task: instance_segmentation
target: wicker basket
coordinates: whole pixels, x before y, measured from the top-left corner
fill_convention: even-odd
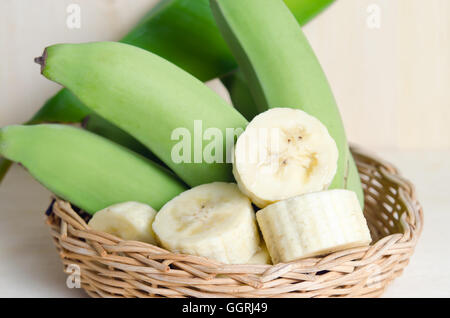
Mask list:
[[[76,213],[69,203],[59,200],[55,201],[47,219],[53,238],[65,267],[75,264],[81,268],[81,286],[91,297],[375,297],[381,295],[389,283],[401,274],[413,252],[422,229],[423,213],[421,206],[417,201],[413,185],[401,177],[393,166],[353,149],[365,192],[365,213],[374,243],[368,247],[353,248],[320,257],[305,259],[285,264],[269,265],[226,265],[200,257],[172,253],[159,247],[135,241],[125,241],[114,236],[90,229],[82,213]]]

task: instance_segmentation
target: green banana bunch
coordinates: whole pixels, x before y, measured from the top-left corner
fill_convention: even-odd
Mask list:
[[[101,116],[130,134],[146,146],[184,181],[191,186],[217,181],[233,181],[231,164],[224,164],[235,141],[235,135],[230,138],[226,138],[230,129],[234,132],[242,131],[248,123],[243,116],[209,88],[197,79],[169,62],[154,54],[130,45],[113,42],[99,42],[83,44],[62,44],[49,47],[45,50],[44,55],[36,60],[42,67],[42,75],[68,88],[86,105]],[[178,149],[179,160],[174,160],[173,149]],[[216,144],[218,137],[220,146],[211,147],[211,143]],[[206,137],[208,130],[211,135]]]
[[[236,69],[237,63],[218,30],[210,9],[209,0],[163,0],[148,13],[120,42],[139,47],[152,52],[177,65],[202,81],[206,81],[225,75]],[[64,89],[55,96],[46,102],[39,112],[30,121],[34,123],[45,122],[78,122],[92,112],[67,90]],[[306,23],[323,10],[335,0],[284,0],[292,11],[298,22],[302,25]],[[237,103],[239,108],[241,103]]]
[[[8,126],[0,129],[0,154],[8,159],[21,163],[29,172],[34,177],[55,194],[73,203],[87,212],[92,214],[112,204],[129,201],[136,201],[148,204],[158,210],[168,201],[187,188],[165,169],[151,162],[139,155],[104,138],[83,130],[65,125],[47,124],[30,126]]]
[[[262,6],[260,0],[248,0],[244,1],[236,0],[211,0],[211,7],[219,27],[238,61],[240,67],[248,81],[251,92],[257,105],[261,105],[266,108],[277,107],[285,107],[298,108],[319,119],[328,129],[339,149],[338,169],[330,188],[349,188],[357,193],[362,205],[363,199],[363,193],[356,167],[352,161],[342,121],[333,95],[325,75],[314,53],[296,20],[284,3],[277,0],[266,0]]]
[[[131,32],[126,35],[122,42],[146,49],[155,53],[186,70],[201,80],[206,81],[215,77],[228,74],[224,81],[229,89],[235,107],[247,118],[251,119],[259,111],[252,99],[243,77],[229,72],[236,68],[236,62],[220,34],[211,13],[208,0],[163,0],[146,15]],[[49,99],[27,124],[35,124],[47,122],[72,123],[80,122],[93,112],[67,89],[63,89],[55,95]],[[324,9],[335,0],[283,0],[291,8],[298,22],[303,25]],[[136,146],[137,142],[134,138],[117,128],[107,122],[94,119],[96,132],[103,131],[102,135],[115,141],[117,136],[122,136],[119,143],[132,149]],[[0,157],[0,183],[12,163]]]

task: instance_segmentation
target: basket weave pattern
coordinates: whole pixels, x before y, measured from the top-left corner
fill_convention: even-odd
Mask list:
[[[47,221],[65,269],[73,263],[81,268],[81,286],[91,297],[373,297],[380,296],[390,282],[401,274],[414,250],[422,229],[423,211],[416,198],[414,187],[411,183],[399,176],[398,171],[391,165],[353,149],[353,154],[359,170],[365,193],[365,213],[374,243],[370,246],[349,249],[324,256],[300,260],[285,264],[269,265],[226,265],[197,256],[176,254],[150,244],[123,240],[109,234],[92,230],[80,214],[74,211],[68,202],[56,200]]]

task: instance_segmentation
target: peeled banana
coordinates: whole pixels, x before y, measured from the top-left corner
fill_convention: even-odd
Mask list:
[[[153,224],[153,229],[161,245],[171,251],[176,252],[207,257],[228,264],[246,264],[258,250],[260,240],[255,218],[255,214],[249,199],[240,192],[236,184],[232,183],[215,182],[208,184],[201,185],[184,192],[167,203],[158,213]]]
[[[336,174],[330,188],[349,188],[358,194],[362,204],[362,190],[358,174],[354,173],[350,175],[354,180],[347,182],[350,170],[355,171],[349,150],[342,121],[333,95],[325,75],[314,53],[295,18],[283,2],[276,0],[266,0],[262,6],[260,0],[211,0],[211,7],[217,23],[235,56],[249,84],[253,96],[256,103],[266,108],[281,107],[298,108],[319,119],[328,129],[339,149],[339,160]]]
[[[266,246],[264,242],[261,242],[260,246],[259,246],[258,250],[246,264],[259,265],[267,265],[272,264],[271,262],[271,258],[269,254]]]
[[[157,212],[151,207],[149,205],[130,201],[132,202],[125,202],[113,205],[95,213],[88,224],[93,229],[115,235],[125,240],[131,240],[144,242],[152,244],[156,244],[155,236],[152,227],[153,222]]]
[[[320,255],[353,247],[368,245],[371,241],[371,236],[356,195],[353,191],[337,189],[306,194],[275,203],[257,212],[257,220],[272,259],[273,263],[288,262],[298,259]]]
[[[62,125],[43,124],[32,126],[8,126],[0,129],[0,155],[23,165],[29,172],[35,178],[55,194],[71,202],[91,214],[117,203],[129,201],[136,201],[148,204],[157,209],[161,207],[168,201],[186,189],[184,185],[166,170],[141,156],[106,139],[78,128]]]
[[[98,42],[83,44],[64,44],[51,46],[46,49],[43,56],[37,60],[41,65],[44,76],[67,87],[78,96],[80,100],[102,117],[126,131],[146,146],[184,181],[191,186],[217,181],[233,181],[231,164],[226,164],[227,149],[232,148],[235,138],[227,139],[227,129],[241,131],[247,124],[245,118],[213,91],[198,80],[169,62],[149,52],[129,45],[112,42]],[[179,142],[185,142],[186,147],[182,151],[183,155],[187,153],[187,160],[178,161],[174,160],[172,151]],[[206,162],[204,152],[212,141],[217,146],[214,152],[218,159],[210,163]],[[219,133],[211,141],[205,140],[203,132],[210,128]],[[181,129],[185,133],[178,136],[172,136],[176,129]],[[196,120],[200,120],[200,127],[196,128]]]
[[[235,147],[235,160],[233,166],[233,172],[241,191],[247,195],[258,207],[262,208],[272,203],[301,194],[327,189],[336,172],[338,157],[338,150],[335,142],[328,132],[326,127],[317,119],[298,109],[284,108],[274,108],[255,117],[240,136]]]

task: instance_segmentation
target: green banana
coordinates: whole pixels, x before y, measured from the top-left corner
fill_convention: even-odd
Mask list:
[[[55,123],[77,123],[82,121],[87,116],[93,112],[81,103],[77,97],[67,90],[64,89],[59,91],[56,95],[49,99],[46,103],[26,124]]]
[[[255,116],[265,110],[262,106],[254,102],[246,79],[241,70],[238,69],[234,72],[229,73],[220,78],[222,82],[229,92],[231,100],[235,108],[241,112],[247,120],[251,121]],[[298,23],[302,26],[304,25],[334,2],[336,0],[284,0],[284,1],[294,15]]]
[[[83,130],[65,125],[44,124],[31,126],[8,126],[0,129],[0,154],[13,161],[21,163],[30,173],[34,177],[55,194],[71,202],[91,214],[113,204],[128,201],[136,201],[148,204],[158,210],[168,201],[185,190],[185,186],[172,175],[164,169],[131,151],[101,137]]]
[[[129,133],[145,145],[184,181],[191,186],[217,181],[233,181],[231,164],[224,164],[230,148],[232,148],[236,136],[225,139],[229,131],[242,131],[248,123],[243,116],[209,88],[197,79],[169,62],[154,54],[130,45],[113,42],[99,42],[83,44],[62,44],[48,47],[41,58],[35,60],[41,64],[42,75],[68,88],[86,105],[101,116]],[[172,149],[179,149],[181,160],[173,160]],[[203,137],[203,131],[212,133],[209,138],[213,139],[210,143]],[[213,157],[211,161],[206,161],[203,150]],[[218,147],[211,147],[211,142],[220,141]],[[183,149],[178,148],[183,142],[187,144]],[[196,126],[196,120],[201,120]]]
[[[89,114],[82,122],[82,127],[91,132],[104,137],[121,145],[161,165],[165,165],[141,143],[133,137],[124,131],[103,118],[95,114]]]
[[[149,50],[174,63],[204,81],[229,73],[236,67],[236,62],[217,29],[210,10],[208,0],[163,0],[148,13],[138,24],[135,28],[126,35],[122,42]],[[67,89],[62,89],[59,93],[49,99],[27,124],[35,124],[48,122],[71,123],[80,122],[92,112]],[[236,108],[248,118],[258,110],[252,99],[247,99],[250,95],[241,77],[229,74],[227,83],[232,86],[231,95]],[[284,0],[291,10],[300,24],[306,23],[335,0]],[[3,175],[0,174],[0,183],[11,164],[3,161]],[[112,132],[113,126],[109,127],[114,136],[122,132]],[[131,140],[131,136],[125,139]]]
[[[339,152],[338,170],[330,188],[345,188],[349,187],[358,194],[361,204],[363,204],[363,193],[359,178],[349,150],[342,121],[333,95],[325,75],[314,53],[295,18],[283,2],[276,0],[266,0],[262,6],[260,0],[248,0],[244,1],[236,0],[211,0],[211,7],[217,23],[224,37],[227,41],[248,81],[250,89],[256,103],[265,107],[286,107],[299,108],[320,120],[327,128],[338,146]]]
[[[5,158],[1,157],[0,158],[0,184],[9,169],[12,163],[11,161]]]
[[[318,14],[332,4],[336,0],[283,0],[286,5],[290,10],[296,19],[299,24],[303,26],[311,20]]]
[[[236,69],[237,65],[234,58],[218,30],[210,9],[209,0],[163,0],[156,6],[139,22],[137,26],[124,37],[121,42],[142,48],[152,52],[177,65],[202,81],[207,81],[216,77],[220,77]],[[92,111],[88,108],[67,90],[63,89],[60,93],[48,100],[32,120],[33,123],[44,122],[78,122]],[[335,0],[283,0],[291,9],[297,20],[302,25],[311,19]],[[240,103],[236,106],[240,108]]]
[[[247,81],[243,73],[239,69],[236,71],[228,74],[221,78],[221,81],[228,91],[232,102],[234,107],[249,121],[250,121],[257,115],[265,110],[263,106],[255,103],[248,86]]]

